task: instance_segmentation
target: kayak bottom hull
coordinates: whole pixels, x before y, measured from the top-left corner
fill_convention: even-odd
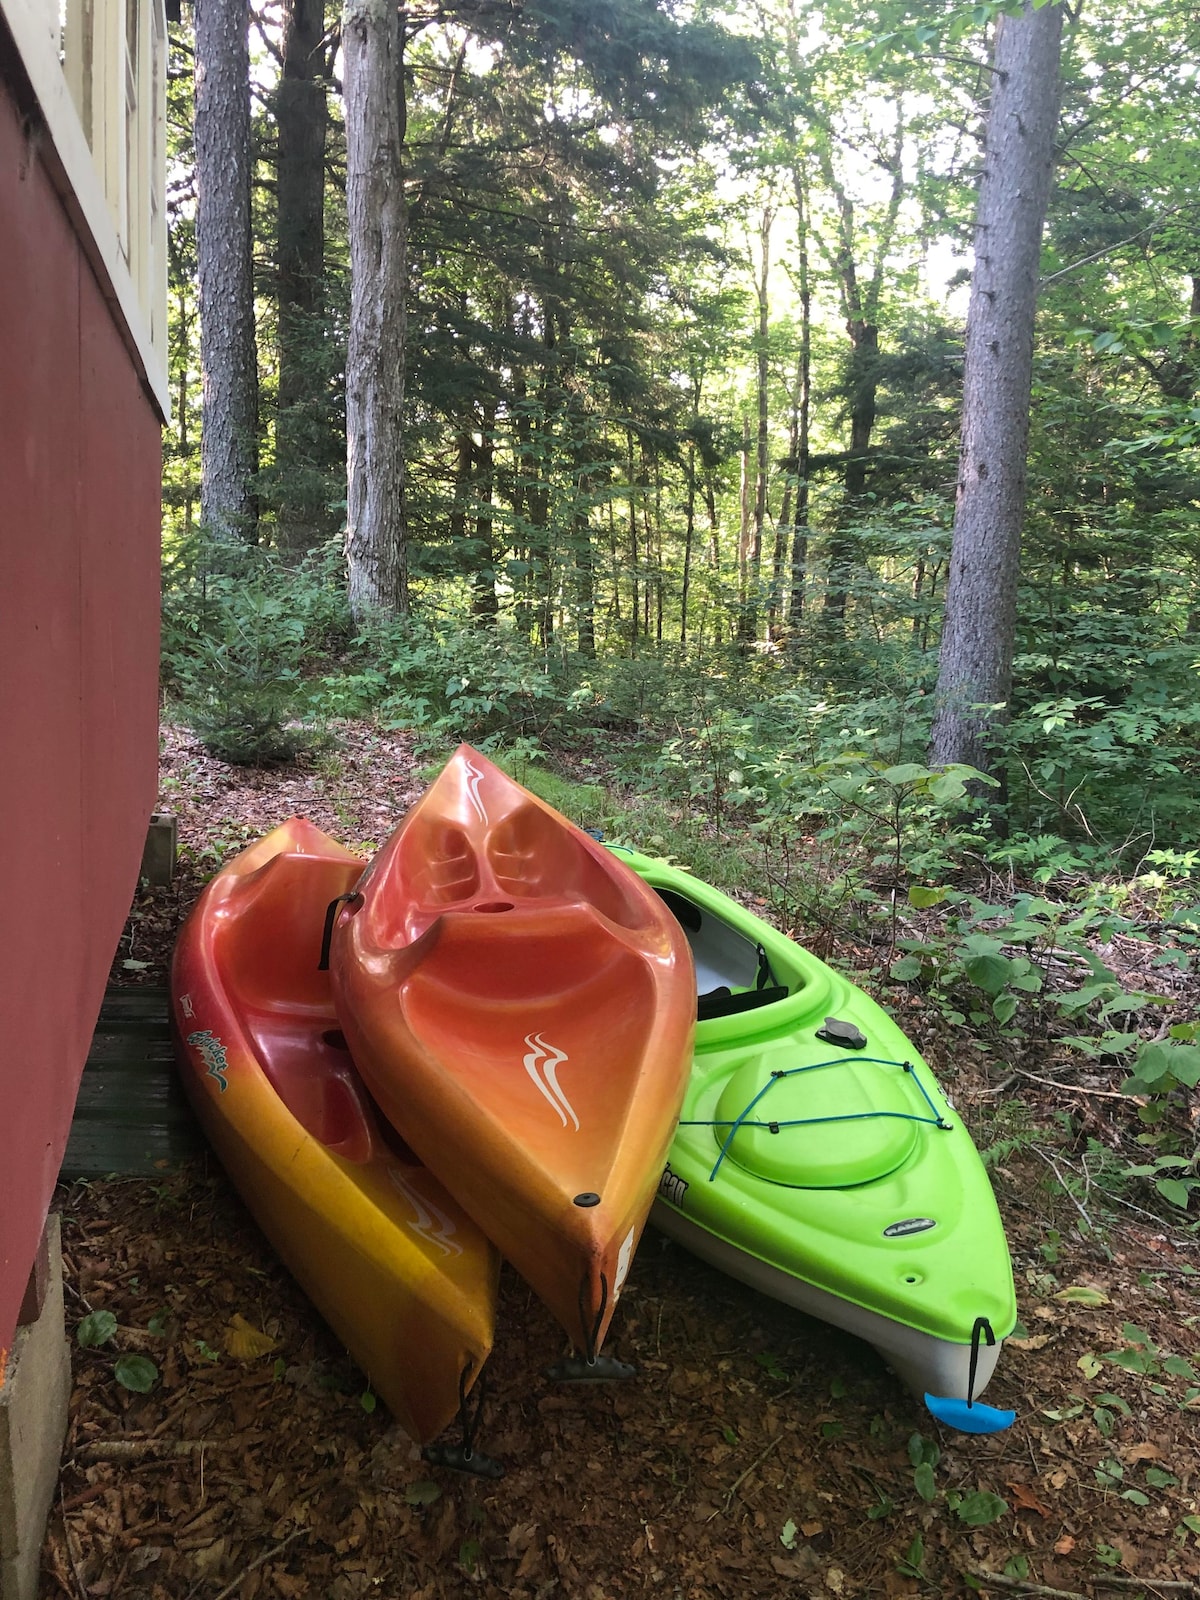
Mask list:
[[[659,1198],[652,1209],[650,1221],[661,1232],[704,1261],[763,1294],[851,1334],[874,1347],[900,1380],[920,1399],[929,1394],[973,1401],[982,1394],[995,1370],[1003,1341],[998,1338],[993,1346],[979,1343],[973,1392],[968,1394],[971,1345],[942,1339],[865,1308],[773,1266],[704,1228]]]

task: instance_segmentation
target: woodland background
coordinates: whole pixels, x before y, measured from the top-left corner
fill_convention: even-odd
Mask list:
[[[166,444],[163,679],[169,709],[225,761],[266,763],[308,754],[336,774],[338,724],[408,730],[437,765],[460,738],[483,746],[577,815],[761,899],[779,923],[822,947],[865,939],[876,970],[986,1048],[1018,1053],[1034,1035],[1123,1072],[1141,1152],[1119,1170],[1185,1215],[1200,1184],[1190,1092],[1200,1080],[1200,1025],[1165,980],[1191,976],[1200,929],[1200,692],[1200,127],[1196,91],[1200,12],[1194,4],[1043,6],[621,0],[324,7],[321,0],[205,0],[172,32],[170,240],[174,417]],[[1046,215],[1024,268],[989,211],[1006,182],[1004,136],[1036,145],[1041,114]],[[996,668],[961,758],[943,730],[951,617],[960,652],[980,644]],[[1115,933],[1150,945],[1162,983],[1128,985],[1104,951]],[[998,400],[971,390],[971,338],[977,363],[1024,369]],[[953,557],[973,548],[974,613],[946,591]],[[987,473],[998,462],[1004,497],[978,508]]]

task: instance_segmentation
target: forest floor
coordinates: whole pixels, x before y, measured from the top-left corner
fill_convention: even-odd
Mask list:
[[[271,1600],[277,1596],[419,1600],[476,1593],[526,1600],[606,1600],[658,1590],[668,1599],[938,1595],[1200,1596],[1200,1385],[1187,1375],[1200,1350],[1200,1257],[1195,1238],[1139,1206],[1146,1196],[1090,1183],[1087,1138],[1118,1140],[1123,1096],[1054,1075],[1042,1043],[1003,1061],[961,1047],[961,1037],[901,990],[882,994],[929,1057],[982,1146],[1009,1136],[993,1177],[1012,1248],[1022,1325],[1007,1345],[987,1400],[1018,1412],[1012,1430],[984,1439],[942,1431],[864,1345],[739,1286],[649,1231],[635,1262],[608,1348],[638,1366],[640,1377],[609,1387],[555,1388],[542,1374],[563,1350],[552,1318],[506,1268],[480,1445],[507,1465],[499,1482],[453,1475],[428,1467],[382,1408],[364,1408],[365,1383],[272,1254],[214,1161],[150,1181],[109,1178],[60,1188],[69,1330],[91,1309],[114,1312],[119,1330],[103,1348],[73,1348],[75,1381],[60,1489],[45,1547],[42,1600]],[[182,858],[172,886],[139,891],[113,968],[113,982],[163,984],[178,924],[219,861],[292,814],[305,815],[352,847],[377,847],[424,785],[408,738],[356,725],[340,729],[339,746],[299,767],[262,771],[225,767],[179,729],[164,732],[160,808],[178,816]],[[150,1355],[160,1376],[144,1395],[114,1381],[115,1356]],[[228,1352],[236,1317],[271,1336],[272,1349],[246,1360]],[[872,955],[847,943],[831,959],[860,979]]]

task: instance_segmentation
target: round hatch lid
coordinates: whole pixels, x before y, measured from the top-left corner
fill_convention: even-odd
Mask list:
[[[929,1110],[913,1091],[910,1075],[899,1065],[875,1065],[849,1055],[832,1065],[778,1078],[762,1095],[732,1138],[725,1157],[765,1181],[798,1188],[841,1188],[868,1183],[893,1171],[909,1157],[918,1139],[918,1123],[913,1118],[929,1118]],[[731,1128],[769,1081],[771,1066],[782,1058],[755,1053],[734,1072],[720,1097],[713,1134],[719,1150]]]

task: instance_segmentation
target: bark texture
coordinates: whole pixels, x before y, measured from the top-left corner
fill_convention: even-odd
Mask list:
[[[347,146],[347,198],[351,269],[351,312],[346,369],[347,511],[346,549],[349,603],[356,621],[375,615],[405,615],[408,609],[403,430],[405,375],[407,212],[403,188],[402,151],[404,135],[401,42],[396,6],[386,0],[350,0],[343,12],[344,99]]]
[[[218,538],[254,537],[257,512],[255,486],[257,467],[257,376],[250,218],[251,154],[247,0],[195,0],[195,165],[197,192],[197,239],[202,375],[201,515],[210,532]]]
[[[286,0],[283,15],[283,67],[276,98],[278,138],[277,190],[278,208],[278,337],[279,368],[276,449],[280,486],[278,534],[280,547],[297,556],[317,545],[329,530],[320,466],[328,463],[330,427],[322,407],[312,397],[322,386],[314,377],[314,358],[322,345],[324,301],[324,203],[327,112],[324,53],[324,0]]]
[[[942,638],[931,755],[934,763],[965,762],[987,772],[994,763],[991,735],[1006,718],[1012,678],[1021,529],[1024,515],[1035,314],[1042,233],[1053,173],[1058,112],[1062,9],[1057,3],[999,19],[996,37],[992,93],[976,222],[976,256],[967,321],[962,428],[953,543]]]

